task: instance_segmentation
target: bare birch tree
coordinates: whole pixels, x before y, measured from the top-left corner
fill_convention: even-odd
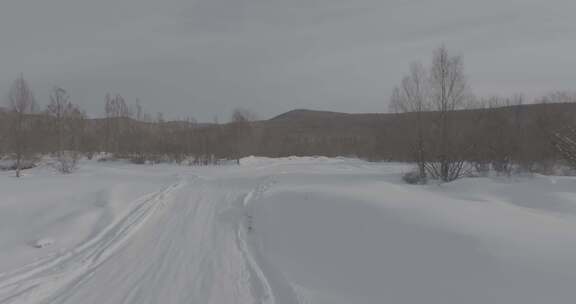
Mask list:
[[[50,103],[47,108],[47,113],[52,118],[56,135],[56,151],[59,156],[63,150],[64,133],[65,123],[65,118],[66,112],[69,107],[70,102],[69,100],[70,98],[67,92],[63,89],[59,87],[54,87],[50,96]]]
[[[430,72],[430,79],[431,101],[432,108],[437,114],[437,132],[435,140],[436,152],[436,160],[429,165],[429,171],[433,176],[438,178],[445,182],[454,180],[461,176],[464,170],[465,162],[459,155],[458,149],[454,144],[453,136],[455,131],[452,123],[455,109],[456,110],[463,106],[467,97],[467,82],[464,73],[463,61],[461,56],[451,56],[444,45],[435,51]]]
[[[414,63],[411,67],[409,75],[404,78],[399,87],[394,88],[390,102],[390,106],[391,110],[397,113],[411,113],[410,120],[414,122],[416,130],[415,139],[415,143],[411,146],[418,166],[418,181],[423,184],[427,179],[426,166],[426,159],[423,114],[428,108],[429,96],[430,92],[428,82],[428,76],[426,71],[422,64],[418,63]]]
[[[416,137],[413,142],[412,146],[418,166],[419,180],[424,181],[428,175],[446,182],[451,181],[461,176],[464,172],[465,162],[456,144],[455,133],[453,122],[454,112],[465,104],[468,93],[466,79],[463,72],[463,62],[461,56],[451,56],[443,45],[434,52],[432,64],[428,72],[421,64],[413,64],[408,76],[404,77],[400,86],[394,89],[390,102],[391,109],[397,112],[407,113],[406,117],[413,119],[415,126],[408,126],[410,130],[416,129]],[[430,122],[423,117],[431,117],[435,117],[434,128],[424,126]]]
[[[254,140],[254,134],[253,123],[256,119],[256,114],[246,109],[238,108],[233,111],[230,124],[229,125],[230,132],[229,133],[232,143],[231,152],[234,158],[239,165],[240,158],[247,156],[254,148],[255,143]]]
[[[106,152],[112,153],[117,156],[120,156],[120,154],[125,153],[121,144],[121,138],[127,130],[127,121],[130,116],[130,112],[124,98],[118,94],[113,97],[109,94],[106,95],[105,114],[105,148]]]
[[[70,102],[70,95],[62,88],[58,87],[54,87],[50,99],[51,101],[47,108],[47,114],[53,123],[56,143],[56,169],[62,173],[70,173],[76,169],[80,156],[80,143],[84,125],[85,115],[78,106]]]
[[[23,164],[26,157],[33,151],[30,151],[31,139],[30,133],[31,125],[31,119],[30,115],[35,111],[35,101],[33,93],[26,80],[21,75],[13,84],[10,89],[8,97],[8,107],[11,114],[10,133],[13,153],[16,161],[15,165],[16,177],[20,177]]]

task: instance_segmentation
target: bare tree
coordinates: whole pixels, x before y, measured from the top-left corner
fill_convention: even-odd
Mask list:
[[[524,137],[523,126],[523,114],[522,110],[523,98],[520,94],[512,97],[506,98],[492,97],[484,102],[485,106],[484,110],[485,114],[484,120],[480,122],[478,128],[483,132],[483,147],[480,147],[480,151],[484,154],[483,158],[491,163],[491,167],[498,173],[510,176],[515,166],[520,163],[521,143]]]
[[[453,125],[454,112],[465,104],[468,94],[466,79],[463,72],[463,64],[461,56],[451,56],[443,45],[435,51],[429,72],[420,64],[413,64],[408,76],[404,77],[400,86],[394,89],[390,102],[391,109],[397,112],[408,113],[404,116],[414,122],[415,126],[408,126],[407,130],[416,130],[412,146],[418,166],[418,179],[423,182],[428,175],[446,182],[451,181],[461,176],[465,170],[465,162],[459,147],[457,147]],[[425,118],[435,117],[433,128]]]
[[[16,162],[15,166],[16,172],[16,177],[20,177],[24,159],[33,151],[30,151],[31,139],[30,133],[31,125],[31,119],[30,115],[35,111],[35,101],[33,93],[25,79],[21,75],[13,84],[10,89],[8,97],[8,107],[11,114],[11,126],[10,130],[12,141],[12,147]]]
[[[56,149],[58,155],[63,151],[64,132],[66,116],[67,111],[70,106],[69,96],[67,92],[62,88],[58,87],[54,87],[50,96],[50,103],[47,108],[48,115],[52,117],[54,123],[56,136],[56,141],[57,145]]]
[[[255,114],[247,109],[237,108],[232,112],[231,122],[228,127],[230,131],[229,134],[232,144],[231,153],[234,158],[239,163],[241,158],[247,156],[254,148],[255,143],[254,138],[253,122],[257,119]]]
[[[252,122],[257,120],[257,115],[253,112],[247,109],[243,108],[235,108],[233,112],[231,121],[234,122]]]
[[[553,92],[543,97],[538,100],[542,107],[537,120],[538,129],[542,132],[552,146],[554,152],[569,165],[572,169],[576,169],[576,121],[572,113],[563,111],[561,113],[554,109],[554,105],[566,103],[576,103],[576,94],[565,92]],[[542,157],[538,157],[541,163],[544,161]]]
[[[411,150],[413,150],[418,167],[418,182],[424,183],[427,177],[426,170],[426,159],[424,131],[423,112],[428,109],[429,95],[428,75],[424,67],[419,63],[415,63],[411,65],[410,74],[403,79],[400,87],[394,88],[390,102],[390,109],[397,113],[411,113],[410,120],[414,122],[416,129],[415,142],[412,146]]]
[[[10,119],[9,114],[4,107],[1,107],[0,110],[0,159],[3,159],[9,151],[9,132],[8,134],[9,128],[9,123]]]
[[[562,157],[572,168],[576,168],[576,129],[572,126],[564,127],[562,131],[551,132],[550,136],[552,144],[557,151]]]
[[[464,173],[465,160],[460,157],[458,149],[454,144],[454,131],[452,123],[455,110],[463,106],[467,97],[467,82],[464,74],[462,56],[451,56],[444,45],[434,52],[430,76],[431,104],[434,110],[437,114],[437,128],[435,144],[436,148],[436,157],[435,161],[429,164],[429,171],[433,176],[438,178],[445,182],[449,182],[458,178]]]
[[[70,102],[70,97],[64,88],[54,87],[50,99],[51,101],[47,108],[47,113],[53,123],[56,140],[56,169],[62,173],[70,173],[76,169],[80,156],[80,145],[82,133],[84,127],[85,115],[78,106]]]
[[[106,95],[105,114],[106,115],[105,122],[105,150],[118,156],[118,155],[127,152],[122,150],[121,142],[121,138],[128,129],[127,122],[130,116],[130,112],[124,98],[118,94],[113,97],[109,94]]]

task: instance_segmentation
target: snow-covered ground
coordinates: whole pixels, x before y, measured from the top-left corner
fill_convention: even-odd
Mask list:
[[[401,183],[401,174],[410,168],[401,164],[374,164],[351,159],[307,158],[245,158],[240,165],[200,168],[169,165],[141,166],[113,162],[101,163],[86,161],[77,173],[62,176],[47,168],[29,169],[21,179],[14,178],[10,172],[0,172],[0,303],[278,303],[411,303],[520,303],[572,303],[576,293],[576,178],[535,176],[530,178],[471,178],[444,185],[412,186]]]

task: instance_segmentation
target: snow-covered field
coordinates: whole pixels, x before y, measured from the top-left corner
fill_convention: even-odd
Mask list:
[[[425,304],[476,303],[572,303],[576,295],[576,178],[539,176],[513,179],[471,178],[444,185],[412,186],[401,183],[401,174],[410,168],[401,164],[373,164],[353,159],[295,158],[274,159],[245,158],[241,165],[201,168],[168,165],[140,166],[114,162],[102,163],[86,161],[77,173],[62,176],[47,167],[28,170],[20,181],[9,172],[0,172],[0,303],[223,303],[395,303]]]

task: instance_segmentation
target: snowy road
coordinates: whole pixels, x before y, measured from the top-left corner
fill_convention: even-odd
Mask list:
[[[264,191],[270,182],[268,178],[256,175],[253,179],[221,176],[199,177],[192,174],[181,174],[176,182],[154,193],[147,195],[118,223],[87,243],[72,251],[4,274],[0,279],[0,303],[275,303],[272,289],[251,253],[249,234],[252,228],[247,206]]]
[[[253,303],[266,296],[257,285],[262,283],[254,280],[250,273],[254,271],[244,257],[237,239],[237,231],[241,218],[235,216],[225,217],[226,213],[232,210],[248,189],[239,188],[234,184],[221,179],[211,180],[189,177],[184,177],[182,183],[169,199],[159,202],[161,206],[138,233],[106,263],[97,269],[83,282],[76,282],[77,286],[68,287],[56,293],[49,303],[248,303]],[[105,298],[101,291],[107,292]],[[152,288],[155,292],[149,293]]]
[[[567,303],[576,296],[573,286],[576,279],[576,178],[539,176],[514,180],[494,178],[465,179],[448,185],[410,186],[402,183],[400,177],[406,166],[399,164],[372,164],[357,160],[314,158],[265,159],[249,158],[240,166],[193,168],[166,165],[153,167],[118,164],[87,163],[76,175],[58,176],[51,171],[33,170],[20,181],[2,174],[0,211],[0,304],[66,304],[85,303],[134,304],[138,303],[287,304],[381,303],[385,301],[398,304]],[[43,248],[34,245],[38,238],[52,240]]]

